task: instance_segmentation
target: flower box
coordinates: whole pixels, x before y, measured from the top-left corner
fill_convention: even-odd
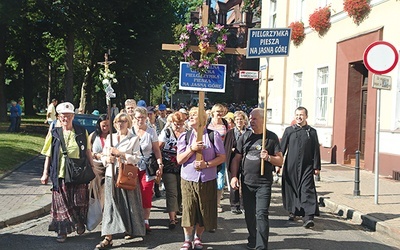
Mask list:
[[[316,9],[309,17],[309,23],[310,27],[314,29],[321,36],[325,35],[325,34],[329,29],[331,26],[330,19],[331,15],[330,6],[325,6],[327,7]]]
[[[371,7],[368,0],[345,0],[343,4],[344,6],[344,11],[348,12],[349,17],[353,18],[354,23],[358,25],[367,17],[371,10]]]
[[[303,22],[297,21],[296,22],[292,22],[289,26],[290,29],[291,27],[291,39],[296,47],[300,45],[303,41],[305,38],[304,26]]]

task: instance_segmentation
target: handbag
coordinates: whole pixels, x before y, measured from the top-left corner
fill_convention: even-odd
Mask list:
[[[140,150],[142,157],[140,163],[138,163],[142,165],[145,164],[146,174],[149,176],[156,176],[156,172],[159,168],[159,166],[156,158],[153,152],[150,156],[149,158],[145,157],[142,151],[141,147],[140,146]]]
[[[92,187],[90,188],[89,195],[89,203],[87,215],[87,221],[86,226],[89,231],[93,230],[99,225],[102,220],[102,211],[101,202],[98,196],[98,189],[97,185],[91,185]]]
[[[91,180],[95,178],[95,175],[89,161],[85,155],[80,155],[80,159],[73,159],[68,156],[67,152],[64,138],[62,128],[60,130],[60,139],[62,151],[63,156],[65,160],[65,170],[66,168],[65,177],[65,183],[84,184],[88,184]]]
[[[121,162],[120,157],[118,159],[119,168],[118,166],[118,175],[116,183],[116,188],[121,188],[127,190],[133,190],[136,188],[137,184],[138,172],[138,168],[132,164],[125,163]]]

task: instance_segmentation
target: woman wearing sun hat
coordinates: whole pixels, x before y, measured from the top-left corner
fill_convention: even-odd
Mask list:
[[[46,156],[46,162],[41,180],[42,184],[46,184],[49,176],[52,182],[52,197],[51,214],[52,220],[49,226],[49,231],[55,231],[57,234],[57,241],[61,243],[66,240],[67,236],[75,230],[79,236],[84,233],[87,216],[88,206],[88,184],[65,183],[65,176],[66,170],[64,157],[62,157],[60,138],[64,138],[67,153],[70,158],[77,159],[87,157],[92,167],[93,165],[90,148],[90,143],[88,139],[88,134],[85,128],[77,124],[73,124],[74,114],[74,107],[70,102],[59,103],[56,109],[61,127],[52,129],[51,136],[46,137],[45,143],[41,153]]]

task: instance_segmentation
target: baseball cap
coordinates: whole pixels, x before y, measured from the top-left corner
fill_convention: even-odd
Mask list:
[[[98,110],[94,110],[92,113],[92,115],[94,115],[99,116],[100,114]]]
[[[75,113],[74,110],[75,110],[74,105],[69,102],[64,102],[59,104],[58,104],[56,108],[56,112],[59,114],[66,113],[73,113],[71,114]]]
[[[141,107],[145,107],[146,109],[147,106],[145,101],[144,100],[140,100],[137,102],[137,106]]]
[[[147,108],[147,112],[150,113],[154,113],[154,107],[152,106],[148,106]]]
[[[166,110],[166,105],[164,104],[160,104],[158,108],[160,111]]]

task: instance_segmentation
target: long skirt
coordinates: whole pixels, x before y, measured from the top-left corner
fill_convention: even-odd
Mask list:
[[[105,192],[104,207],[102,223],[102,236],[124,233],[133,236],[145,236],[144,212],[142,206],[142,201],[139,183],[137,183],[137,188],[130,191],[114,187],[114,182],[111,177],[107,176],[106,175],[104,187]],[[114,198],[113,195],[113,188],[114,190]]]
[[[51,212],[52,220],[49,226],[49,231],[54,231],[58,234],[69,234],[75,231],[77,226],[86,224],[87,219],[88,203],[89,199],[88,190],[88,184],[70,184],[72,183],[65,184],[63,179],[58,179],[59,185],[59,191],[52,191],[52,201]]]

